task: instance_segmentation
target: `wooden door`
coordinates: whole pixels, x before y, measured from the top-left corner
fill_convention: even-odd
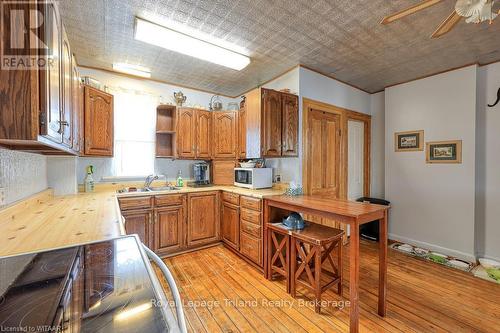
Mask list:
[[[61,83],[61,43],[62,37],[60,17],[56,6],[52,3],[47,3],[43,5],[44,11],[45,27],[42,38],[47,47],[47,53],[55,56],[51,57],[51,65],[45,70],[39,71],[40,75],[40,134],[58,143],[62,142],[61,120],[62,106],[62,99],[60,87]]]
[[[219,238],[219,217],[218,192],[214,191],[215,192],[206,192],[189,194],[188,199],[187,245],[188,246],[192,246],[201,245],[217,241]]]
[[[77,152],[83,152],[84,131],[83,96],[83,85],[80,79],[80,75],[76,66],[76,60],[73,55],[72,62],[72,95],[73,117],[73,150]]]
[[[234,249],[239,250],[240,231],[240,219],[239,206],[234,205],[223,201],[221,211],[221,235],[223,242]]]
[[[195,158],[195,151],[196,147],[195,144],[196,138],[195,117],[195,113],[194,109],[186,108],[178,108],[177,139],[177,153],[180,158]]]
[[[89,86],[85,86],[85,155],[104,156],[113,156],[113,148],[114,144],[113,139],[113,96]]]
[[[340,116],[336,114],[315,110],[310,110],[308,116],[308,142],[307,171],[308,183],[307,194],[316,195],[326,195],[332,198],[339,198],[340,194],[340,169],[341,165],[340,160],[341,145],[340,130]]]
[[[184,232],[184,206],[172,206],[170,207],[159,208],[155,210],[154,227],[154,251],[159,254],[163,255],[181,250],[185,243],[183,238]]]
[[[151,226],[153,221],[152,218],[152,210],[134,210],[132,211],[125,211],[121,213],[125,219],[125,230],[128,235],[133,234],[137,234],[139,237],[142,243],[151,248],[155,244],[152,244]]]
[[[63,102],[62,104],[61,123],[60,129],[62,136],[62,141],[65,146],[71,148],[73,144],[73,123],[72,88],[72,55],[68,39],[64,28],[63,26],[62,53],[61,61],[62,63],[62,81],[61,79],[62,97]]]
[[[214,151],[213,158],[229,158],[236,159],[238,154],[237,150],[238,142],[238,132],[237,113],[233,111],[229,112],[225,111],[217,111],[213,112],[214,126]]]
[[[238,116],[238,136],[239,140],[238,141],[238,158],[242,159],[246,158],[246,117],[247,113],[245,108],[244,108],[239,111]]]
[[[265,89],[262,89],[262,141],[263,157],[276,157],[281,156],[282,138],[282,116],[281,93],[277,91]]]
[[[202,110],[196,110],[196,158],[205,159],[211,159],[212,137],[212,116],[211,112]]]
[[[294,95],[286,94],[282,94],[282,156],[298,157],[298,141],[299,119],[298,96]]]

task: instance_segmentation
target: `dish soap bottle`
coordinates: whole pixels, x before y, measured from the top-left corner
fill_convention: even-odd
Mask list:
[[[85,192],[90,193],[90,192],[94,192],[94,180],[92,176],[92,175],[94,171],[94,167],[91,165],[90,164],[87,168],[87,175],[84,182],[85,184]]]
[[[179,169],[177,178],[176,182],[176,186],[178,187],[181,187],[182,188],[184,184],[183,182],[181,170],[180,171]]]

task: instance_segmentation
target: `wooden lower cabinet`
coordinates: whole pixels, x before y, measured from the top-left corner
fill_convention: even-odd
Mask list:
[[[188,210],[187,233],[187,247],[202,245],[214,242],[219,240],[219,210],[217,209],[219,206],[219,191],[212,191],[210,192],[204,192],[188,194]]]
[[[164,255],[177,252],[183,249],[185,243],[184,236],[184,222],[185,218],[184,213],[184,206],[173,206],[171,207],[164,207],[155,209],[154,226],[154,251],[160,255]]]
[[[254,237],[242,231],[240,235],[240,253],[242,254],[259,266],[262,266],[262,242],[261,238]]]
[[[151,248],[152,243],[152,231],[153,211],[148,209],[149,210],[139,210],[125,211],[121,213],[125,219],[125,230],[127,234],[137,234],[139,237],[142,243]]]
[[[239,250],[240,236],[240,221],[239,206],[224,201],[222,204],[221,213],[221,233],[222,241],[227,245],[231,247],[236,250]]]

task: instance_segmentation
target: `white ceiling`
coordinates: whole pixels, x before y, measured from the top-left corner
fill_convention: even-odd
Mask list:
[[[80,65],[111,69],[112,62],[127,62],[152,68],[153,78],[231,96],[236,96],[274,77],[297,64],[303,64],[370,92],[379,91],[390,85],[474,62],[485,63],[500,60],[500,18],[492,26],[461,23],[450,33],[439,39],[430,40],[429,35],[453,11],[455,0],[447,0],[426,10],[386,26],[379,25],[380,20],[385,16],[419,2],[420,0],[203,0],[60,0],[61,14],[74,52]],[[137,16],[159,23],[172,22],[188,27],[247,49],[252,60],[251,64],[242,71],[237,71],[179,54],[134,40],[134,18]]]

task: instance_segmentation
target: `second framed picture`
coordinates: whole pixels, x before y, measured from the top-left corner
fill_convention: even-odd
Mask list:
[[[462,140],[455,140],[453,141],[447,141],[427,142],[427,150],[426,163],[462,163]]]
[[[395,134],[395,152],[416,151],[424,151],[424,130],[419,130],[415,131],[397,132]]]

